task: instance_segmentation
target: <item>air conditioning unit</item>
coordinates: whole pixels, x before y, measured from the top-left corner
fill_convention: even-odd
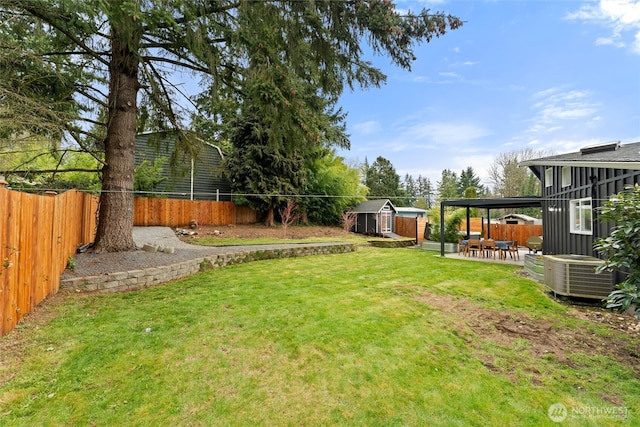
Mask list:
[[[578,297],[598,299],[605,299],[611,292],[615,284],[614,272],[604,272],[596,274],[594,270],[605,262],[595,257],[576,255],[544,255],[544,281],[546,286],[555,294],[571,297]]]

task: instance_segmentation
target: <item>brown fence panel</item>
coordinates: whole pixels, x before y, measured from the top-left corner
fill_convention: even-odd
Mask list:
[[[399,235],[404,237],[408,237],[416,240],[416,244],[420,244],[424,239],[424,232],[425,226],[428,220],[427,218],[419,218],[405,217],[395,216],[395,233]]]
[[[520,246],[524,246],[528,238],[532,236],[542,236],[543,225],[523,224],[491,224],[491,237],[495,240],[504,240],[517,241]],[[486,224],[485,226],[484,234],[486,237]]]
[[[58,291],[61,275],[66,266],[68,259],[76,253],[78,247],[93,241],[95,236],[99,198],[74,190],[53,196],[42,196],[8,190],[0,185],[0,337],[10,332],[21,319],[46,297]],[[257,215],[255,211],[246,207],[236,208],[234,202],[195,201],[145,198],[135,198],[134,225],[185,226],[193,219],[204,225],[225,225],[237,223],[255,223]]]
[[[2,263],[0,269],[0,336],[10,332],[20,320],[45,298],[58,291],[60,277],[66,266],[67,261],[76,251],[77,247],[93,240],[95,227],[95,212],[98,200],[90,195],[73,190],[54,196],[39,196],[0,188],[0,259]],[[87,217],[94,219],[89,224],[85,223]]]
[[[175,199],[151,198],[135,198],[134,205],[134,226],[168,226],[172,227],[187,226],[191,220],[195,220],[201,225],[226,225],[245,222],[237,222],[237,210],[242,207],[236,207],[233,202],[179,200]],[[251,218],[251,212],[255,220],[256,212],[249,208],[242,209],[243,221]]]
[[[523,246],[528,238],[532,236],[541,236],[543,226],[539,224],[491,224],[491,237],[496,240],[501,240],[518,241],[519,245]],[[482,233],[485,238],[488,234],[487,231],[487,223],[485,218],[470,218],[470,232]],[[461,229],[466,231],[466,221],[461,225]]]
[[[247,206],[235,206],[235,224],[253,224],[258,222],[257,211]]]
[[[413,238],[416,239],[416,218],[405,217],[395,216],[395,233],[401,236]]]

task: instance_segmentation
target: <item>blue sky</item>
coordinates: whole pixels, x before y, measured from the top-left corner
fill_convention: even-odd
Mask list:
[[[397,10],[426,8],[453,14],[466,21],[463,27],[416,49],[417,59],[410,72],[393,67],[388,58],[371,56],[372,61],[389,75],[384,87],[344,93],[339,104],[347,114],[347,126],[352,149],[338,152],[350,163],[372,162],[379,156],[389,159],[401,177],[407,175],[428,177],[434,185],[440,180],[442,169],[449,169],[458,173],[471,165],[486,185],[489,167],[497,155],[526,147],[552,154],[576,151],[582,146],[619,140],[623,143],[640,141],[640,0],[583,1],[449,0],[434,1],[396,0]]]

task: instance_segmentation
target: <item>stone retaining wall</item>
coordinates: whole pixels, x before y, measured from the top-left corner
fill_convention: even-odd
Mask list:
[[[316,246],[308,245],[297,247],[246,250],[227,253],[210,255],[170,265],[130,271],[113,273],[96,276],[74,278],[62,280],[60,284],[61,288],[83,292],[97,291],[102,292],[116,292],[142,289],[186,277],[201,271],[254,261],[271,259],[354,252],[357,248],[356,244],[341,243],[329,245],[325,244]]]

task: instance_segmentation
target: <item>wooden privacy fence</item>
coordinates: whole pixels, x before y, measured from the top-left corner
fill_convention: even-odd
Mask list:
[[[534,236],[542,236],[543,230],[543,226],[540,224],[491,224],[490,234],[492,239],[497,240],[517,241],[520,246],[524,246],[528,238]],[[478,233],[482,233],[482,237],[487,237],[489,234],[487,230],[488,225],[485,218],[470,218],[470,231]],[[461,229],[466,232],[466,221],[463,221]]]
[[[60,277],[66,267],[68,259],[76,253],[78,247],[94,241],[99,198],[72,189],[60,195],[43,196],[8,190],[0,185],[0,337],[10,332],[23,317],[48,296],[56,293],[59,289]],[[135,225],[186,226],[194,218],[201,225],[225,225],[241,223],[256,223],[257,212],[245,206],[237,206],[232,202],[197,201],[162,199],[136,198],[135,202]]]
[[[96,227],[97,198],[75,190],[68,191],[60,195],[42,196],[8,190],[0,186],[0,287],[0,337],[10,332],[21,319],[46,297],[58,291],[61,275],[65,268],[69,257],[73,256],[80,245],[93,241]]]
[[[492,224],[490,232],[491,238],[495,240],[500,240],[517,241],[519,246],[526,246],[527,239],[532,236],[542,236],[543,230],[543,225],[523,224]],[[483,228],[485,238],[488,234],[486,230],[488,224],[485,224]]]
[[[404,237],[408,237],[412,238],[416,240],[416,244],[420,244],[424,240],[424,234],[425,226],[428,220],[427,218],[417,218],[395,216],[395,227],[396,225],[395,233],[399,235]]]
[[[517,241],[520,246],[524,246],[528,238],[532,236],[542,236],[542,225],[516,224],[491,224],[491,238],[495,240],[502,240]],[[424,228],[428,218],[409,218],[396,216],[396,234],[406,237],[415,238],[418,245],[424,240]],[[483,237],[488,237],[486,219],[484,223],[482,218],[470,218],[470,232],[482,233]],[[432,224],[431,231],[435,236],[439,236],[440,224]],[[460,230],[466,232],[466,222],[464,220]]]
[[[164,226],[175,227],[188,225],[191,220],[196,220],[199,225],[224,225],[257,223],[257,211],[245,206],[237,206],[232,202],[225,202],[155,198],[136,198],[134,202],[134,226]]]

